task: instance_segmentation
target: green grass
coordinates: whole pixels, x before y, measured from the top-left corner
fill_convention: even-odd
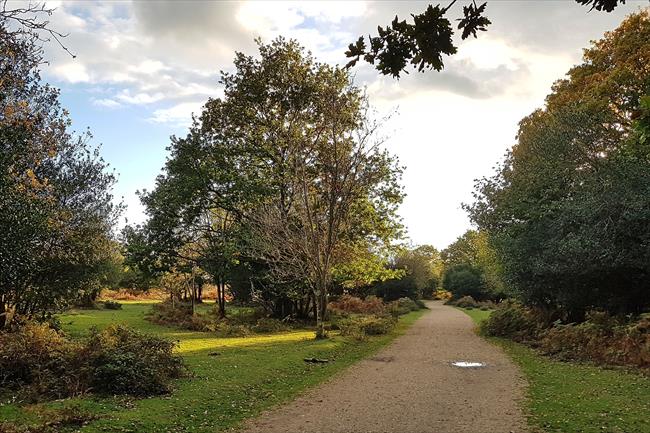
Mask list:
[[[526,404],[531,426],[547,433],[650,433],[650,378],[637,373],[614,369],[606,369],[589,365],[557,361],[539,354],[529,347],[508,340],[492,338],[490,340],[501,347],[518,364],[529,381]],[[489,312],[461,309],[469,315],[477,324],[489,316]]]
[[[462,311],[468,315],[474,321],[476,325],[479,325],[481,321],[487,319],[492,312],[492,310],[469,309],[457,307],[456,308]]]
[[[143,319],[150,306],[142,303],[128,303],[120,310],[101,310],[73,311],[60,317],[63,328],[73,336],[82,336],[92,326],[103,327],[115,322],[127,324],[141,330],[179,340],[179,349],[191,372],[191,376],[176,381],[174,392],[166,396],[144,399],[83,397],[57,402],[20,406],[13,404],[0,405],[0,419],[22,424],[47,420],[49,410],[65,407],[77,407],[101,417],[79,429],[84,433],[115,432],[210,432],[221,431],[234,427],[244,419],[292,398],[305,389],[322,381],[355,362],[373,353],[397,336],[404,333],[426,310],[417,311],[401,317],[395,330],[389,335],[376,337],[360,342],[337,336],[324,340],[315,340],[313,331],[309,329],[243,338],[216,338],[207,333],[182,331],[151,324]],[[302,361],[307,357],[325,358],[332,361],[326,364],[313,364]],[[207,355],[215,351],[220,352],[218,356]]]

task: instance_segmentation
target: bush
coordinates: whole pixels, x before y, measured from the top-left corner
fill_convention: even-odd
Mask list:
[[[541,319],[539,315],[534,313],[531,309],[525,308],[521,303],[506,301],[501,303],[497,309],[491,314],[489,318],[481,322],[480,329],[484,335],[508,338],[520,342],[533,342],[537,340],[546,325]]]
[[[19,391],[23,397],[32,400],[42,396],[50,398],[61,398],[85,392],[88,386],[84,382],[79,364],[79,349],[78,345],[66,339],[64,335],[45,324],[40,324],[28,322],[14,332],[0,332],[0,383],[9,390]]]
[[[269,318],[259,318],[256,323],[251,329],[253,332],[260,333],[269,333],[286,331],[289,327],[283,322],[277,319]]]
[[[459,299],[450,301],[449,304],[462,308],[470,309],[475,308],[479,308],[481,305],[471,296],[464,296],[460,298]]]
[[[337,326],[341,331],[341,335],[354,337],[358,339],[362,339],[370,335],[381,335],[389,333],[394,328],[396,321],[393,317],[385,316],[369,315],[371,316],[360,316],[345,318],[337,322]]]
[[[103,302],[105,310],[106,309],[115,310],[119,310],[122,308],[122,304],[118,302],[110,300],[107,300]]]
[[[442,289],[438,289],[433,293],[433,298],[436,300],[448,300],[452,298],[452,293],[446,290]]]
[[[414,299],[415,304],[417,305],[418,309],[428,309],[428,308],[424,302],[424,301],[420,299],[416,299],[415,301]]]
[[[70,341],[61,333],[44,324],[27,323],[15,332],[0,333],[0,368],[3,386],[10,390],[18,392],[22,397],[31,400],[69,397],[92,391],[99,393],[142,395],[158,394],[167,391],[170,379],[181,375],[182,359],[172,353],[174,343],[160,338],[143,334],[123,326],[112,326],[102,331],[93,330],[89,338],[78,342]]]
[[[141,396],[161,394],[169,391],[170,379],[180,377],[183,370],[182,358],[173,354],[175,343],[165,339],[142,333],[122,325],[112,325],[101,331],[93,330],[84,350],[91,372],[90,378],[92,389],[96,392],[104,394],[127,394]]]
[[[486,335],[508,338],[538,348],[542,353],[567,361],[584,361],[602,365],[613,365],[650,368],[650,318],[642,317],[634,322],[613,317],[604,312],[594,311],[587,313],[585,322],[579,323],[562,324],[559,320],[552,322],[550,316],[541,311],[525,307],[518,303],[506,302],[499,306],[490,317],[481,323],[481,331]]]
[[[346,313],[369,314],[381,314],[385,312],[386,307],[382,300],[375,296],[369,296],[364,299],[345,294],[335,301],[329,303],[328,308],[334,311],[346,312]]]
[[[650,368],[650,319],[644,318],[636,322],[628,323],[623,323],[602,312],[592,312],[587,314],[587,321],[579,324],[557,324],[546,332],[540,340],[540,349],[545,353],[563,360],[589,361],[597,364],[631,366],[646,368]]]

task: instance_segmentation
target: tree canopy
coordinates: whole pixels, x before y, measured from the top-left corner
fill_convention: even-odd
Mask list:
[[[348,71],[317,62],[294,41],[279,38],[268,44],[259,43],[259,58],[237,53],[234,72],[221,74],[225,97],[209,100],[185,138],[173,138],[164,172],[158,179],[154,190],[141,196],[150,216],[145,230],[158,262],[173,261],[191,249],[195,261],[223,287],[242,276],[245,267],[251,289],[263,298],[271,293],[282,302],[313,304],[316,317],[321,322],[337,266],[348,260],[351,250],[374,252],[387,246],[401,232],[396,210],[402,196],[399,180],[401,169],[384,149],[377,131],[380,123],[372,120],[366,98],[360,89],[353,86]]]
[[[121,207],[114,204],[111,191],[115,178],[99,155],[98,150],[89,145],[90,134],[75,134],[70,131],[70,120],[67,113],[59,104],[57,90],[41,82],[39,68],[42,58],[37,35],[23,28],[11,29],[4,16],[0,14],[0,325],[9,325],[16,314],[27,316],[45,315],[98,288],[108,269],[107,264],[115,260],[118,254],[116,245],[112,240],[111,229]]]
[[[567,78],[556,82],[544,108],[521,120],[517,143],[494,176],[480,180],[476,186],[476,202],[468,207],[472,220],[489,234],[502,258],[506,276],[523,298],[532,303],[558,308],[578,318],[589,307],[600,307],[615,312],[639,312],[650,304],[649,256],[650,228],[650,154],[647,141],[648,99],[650,90],[650,15],[646,9],[630,16],[615,30],[608,33],[584,52],[584,61],[570,70]]]

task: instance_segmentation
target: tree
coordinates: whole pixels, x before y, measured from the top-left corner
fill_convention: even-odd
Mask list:
[[[650,13],[646,10],[630,16],[616,29],[584,52],[584,63],[571,69],[567,78],[556,83],[544,109],[536,111],[521,122],[517,143],[495,175],[477,182],[475,203],[467,207],[474,222],[489,234],[503,262],[505,275],[527,303],[563,311],[570,319],[580,320],[588,308],[603,308],[615,313],[639,312],[650,305],[649,254],[648,250],[650,214],[650,149],[643,138],[648,106],[644,102],[650,92],[650,76],[646,66],[650,61]]]
[[[197,262],[214,278],[221,278],[225,286],[241,276],[242,263],[249,264],[251,290],[257,299],[268,300],[270,295],[283,305],[313,304],[320,336],[324,335],[323,320],[335,267],[345,258],[345,246],[360,245],[380,247],[399,231],[395,213],[402,196],[398,181],[400,170],[375,138],[377,124],[369,121],[367,102],[361,91],[352,86],[348,71],[318,63],[295,42],[280,38],[267,45],[258,42],[260,58],[237,53],[234,72],[221,74],[225,97],[209,100],[184,139],[173,138],[170,157],[154,191],[142,195],[150,217],[147,227],[152,245],[160,258],[178,256],[179,246],[190,242],[196,246]]]
[[[453,27],[446,15],[456,2],[455,0],[445,7],[428,5],[426,11],[417,15],[411,13],[414,23],[410,24],[396,16],[389,26],[384,27],[378,26],[378,36],[368,36],[368,46],[363,35],[354,43],[350,44],[345,54],[350,60],[346,67],[353,67],[361,59],[373,65],[383,74],[399,78],[402,72],[409,73],[406,69],[409,63],[420,72],[429,69],[440,71],[444,68],[443,55],[449,56],[456,53],[457,49],[452,40],[454,33]],[[472,36],[476,37],[478,31],[486,31],[491,22],[485,15],[487,2],[478,5],[474,0],[463,7],[463,15],[458,20],[457,30],[462,30],[462,40]],[[596,10],[610,12],[616,8],[619,3],[624,4],[626,0],[575,0],[580,4],[587,5]]]
[[[293,42],[286,43],[280,39],[266,47],[260,46],[262,61],[252,63],[253,69],[259,71],[259,77],[269,81],[264,72],[278,70],[269,67],[293,58],[302,66],[291,100],[281,109],[287,109],[292,116],[292,121],[283,140],[287,150],[285,162],[291,189],[286,201],[277,199],[267,200],[250,218],[256,250],[270,266],[270,271],[275,278],[285,281],[302,281],[312,290],[316,305],[317,337],[325,337],[324,320],[335,266],[340,259],[343,244],[360,240],[371,242],[377,238],[377,232],[369,226],[369,231],[361,230],[352,217],[361,214],[354,209],[362,205],[378,219],[393,220],[397,204],[401,201],[401,189],[397,181],[400,171],[376,137],[378,123],[370,121],[367,111],[367,101],[359,89],[352,86],[349,74],[343,70],[315,62]]]
[[[507,297],[507,291],[504,283],[502,266],[496,251],[493,247],[488,235],[485,231],[469,230],[440,253],[445,266],[445,275],[456,270],[460,266],[464,269],[470,269],[480,275],[482,283],[480,287],[482,292],[473,296],[498,300]],[[449,287],[444,289],[454,292]]]
[[[0,326],[9,326],[16,314],[32,317],[46,315],[79,297],[84,290],[88,291],[102,279],[107,269],[106,264],[114,259],[115,246],[111,239],[111,229],[121,207],[113,204],[111,190],[116,178],[108,171],[97,150],[89,147],[90,134],[75,135],[69,131],[70,120],[58,101],[58,91],[41,83],[38,67],[42,60],[38,36],[27,27],[9,26],[6,4],[0,18]]]
[[[485,284],[482,273],[479,269],[468,264],[459,264],[447,269],[444,275],[443,285],[446,290],[450,291],[455,299],[465,296],[469,296],[480,300],[485,298]]]

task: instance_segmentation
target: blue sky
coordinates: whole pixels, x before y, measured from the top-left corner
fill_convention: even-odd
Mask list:
[[[42,67],[45,80],[61,88],[61,100],[71,113],[75,130],[90,128],[105,159],[120,173],[115,195],[129,206],[124,215],[131,222],[143,222],[144,214],[135,193],[138,189],[151,188],[164,162],[170,134],[184,135],[191,117],[209,97],[219,96],[218,71],[231,69],[235,51],[255,54],[254,37],[267,41],[278,35],[296,38],[321,61],[343,64],[346,45],[395,17],[425,10],[427,2],[303,2],[131,1],[81,2],[47,2],[57,10],[51,20],[56,28],[70,34],[65,43],[77,56],[75,60],[54,45],[48,46],[46,54],[51,63]],[[580,60],[582,48],[608,30],[614,29],[625,16],[649,2],[632,0],[611,14],[592,12],[572,1],[490,1],[487,10],[493,26],[476,40],[459,41],[459,54],[447,60],[444,73],[411,74],[399,81],[378,75],[372,68],[362,65],[355,69],[357,84],[366,86],[372,103],[380,113],[398,111],[383,131],[390,136],[387,146],[407,168],[403,179],[407,197],[401,213],[413,243],[444,247],[471,226],[459,204],[470,200],[474,178],[491,174],[492,168],[515,140],[517,121],[541,105],[552,83]],[[452,13],[461,14],[458,4]]]

